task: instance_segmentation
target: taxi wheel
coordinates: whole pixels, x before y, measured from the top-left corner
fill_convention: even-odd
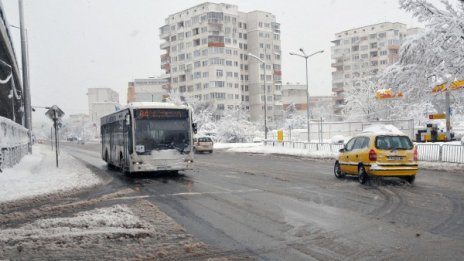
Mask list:
[[[345,175],[341,172],[341,170],[339,162],[337,162],[339,161],[335,162],[334,169],[334,173],[335,177],[339,179],[344,178]]]
[[[415,175],[413,175],[405,177],[405,179],[408,183],[413,184],[415,180]]]
[[[368,176],[363,166],[359,166],[358,171],[358,180],[360,184],[365,184],[367,182],[368,178]]]

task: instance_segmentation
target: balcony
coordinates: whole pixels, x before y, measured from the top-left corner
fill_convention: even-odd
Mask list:
[[[165,70],[166,72],[170,72],[171,68],[171,67],[170,63],[162,63],[164,64],[160,64],[162,65],[160,66],[162,70]]]
[[[160,44],[160,49],[168,49],[170,46],[170,42],[166,41]]]
[[[212,25],[221,24],[224,22],[222,21],[224,20],[215,18],[211,18],[209,19],[208,20],[208,24],[214,24]]]
[[[282,71],[280,70],[274,70],[273,73],[274,76],[281,76],[282,75]]]
[[[208,42],[208,47],[225,47],[225,46],[224,42]]]
[[[400,49],[400,45],[396,44],[389,44],[387,47],[387,49],[392,50],[398,50]]]
[[[164,53],[166,54],[160,55],[161,64],[170,63],[171,59],[170,58],[170,54],[168,53]]]
[[[337,61],[331,64],[331,66],[335,68],[339,67],[343,67],[344,64],[343,61]]]
[[[170,26],[168,25],[164,25],[164,26],[160,28],[160,38],[167,39],[165,38],[169,38],[170,34]]]

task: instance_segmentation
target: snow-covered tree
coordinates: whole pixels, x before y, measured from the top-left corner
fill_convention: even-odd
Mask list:
[[[406,38],[400,49],[399,61],[385,70],[379,82],[383,88],[392,88],[394,92],[403,91],[405,97],[404,101],[394,101],[396,111],[400,114],[411,118],[422,117],[434,110],[432,104],[435,97],[431,90],[434,85],[442,83],[449,83],[458,79],[464,79],[464,24],[464,2],[452,4],[445,0],[441,1],[442,7],[438,7],[426,0],[399,0],[401,8],[411,13],[421,22],[426,23],[426,28],[421,32]]]
[[[306,127],[306,114],[299,112],[298,111],[295,103],[291,103],[285,108],[284,117],[285,117],[284,122],[284,129],[289,130],[293,129],[304,128],[305,125]]]
[[[223,115],[220,120],[216,122],[216,137],[218,141],[230,143],[231,142],[239,142],[246,141],[252,139],[257,129],[255,124],[248,120],[248,113],[244,110],[234,108],[236,109],[227,109],[223,111]]]
[[[379,86],[374,81],[368,80],[364,80],[359,82],[360,84],[349,89],[345,94],[345,100],[346,102],[342,111],[343,116],[346,120],[357,121],[375,120],[383,117],[386,112],[390,109],[389,103],[381,103],[375,100],[375,93]]]
[[[409,73],[414,70],[416,75],[413,80],[417,78],[428,78],[433,77],[444,82],[453,81],[458,78],[462,79],[464,75],[464,37],[464,2],[462,2],[455,7],[448,1],[442,0],[443,8],[441,9],[425,0],[399,0],[401,8],[412,13],[421,22],[426,22],[426,27],[424,31],[407,39],[403,44],[400,51],[400,58],[397,64],[402,67],[404,73]]]

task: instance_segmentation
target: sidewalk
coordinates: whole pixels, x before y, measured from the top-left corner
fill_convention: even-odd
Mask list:
[[[15,200],[53,193],[88,187],[96,185],[102,182],[93,172],[80,162],[62,150],[59,156],[59,168],[56,168],[55,153],[49,146],[37,144],[33,146],[33,153],[24,157],[21,162],[12,168],[4,169],[0,176],[0,203]]]

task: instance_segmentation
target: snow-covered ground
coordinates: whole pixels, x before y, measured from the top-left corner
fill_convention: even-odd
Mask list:
[[[233,152],[252,153],[275,154],[281,154],[297,156],[304,156],[314,158],[336,158],[337,153],[328,152],[324,151],[310,151],[306,150],[289,148],[277,147],[265,146],[261,143],[219,143],[214,145],[214,149],[223,149],[227,151]]]
[[[0,202],[4,202],[9,201],[46,194],[87,187],[89,187],[103,182],[96,176],[85,166],[67,153],[61,151],[59,157],[59,168],[56,168],[55,157],[55,153],[50,147],[43,145],[35,145],[33,148],[33,153],[24,157],[20,163],[11,168],[5,169],[0,175]]]
[[[133,234],[145,232],[153,226],[133,214],[131,210],[126,205],[116,205],[111,207],[92,210],[78,213],[75,217],[69,217],[45,219],[41,219],[29,224],[27,224],[19,228],[5,229],[0,232],[2,241],[15,240],[20,240],[26,238],[47,238],[67,236],[81,236],[89,234],[109,234],[120,233]]]
[[[230,152],[249,153],[276,154],[299,156],[318,159],[334,159],[338,156],[338,152],[318,151],[311,151],[300,149],[277,147],[265,146],[261,143],[237,143],[229,144],[226,143],[222,144],[215,144],[215,149],[223,149]],[[432,162],[420,161],[419,164],[420,167],[428,169],[449,170],[449,171],[462,170],[463,168],[463,164],[448,163],[438,162]]]

